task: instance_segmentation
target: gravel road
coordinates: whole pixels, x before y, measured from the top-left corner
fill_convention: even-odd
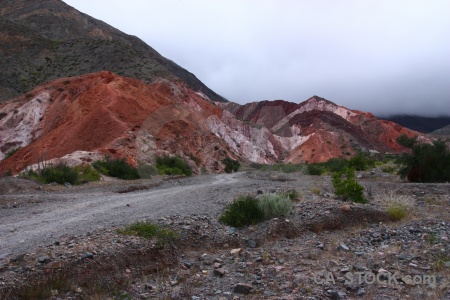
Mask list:
[[[148,219],[155,219],[163,216],[179,214],[198,214],[217,215],[224,205],[228,201],[237,193],[236,186],[241,188],[250,187],[254,184],[242,173],[210,175],[179,179],[169,181],[158,187],[149,190],[120,194],[111,192],[95,193],[66,192],[62,194],[24,195],[15,195],[13,199],[33,198],[36,204],[25,205],[9,209],[0,209],[0,257],[29,251],[38,245],[53,242],[63,235],[75,235],[113,226],[120,226],[137,220]]]
[[[31,251],[40,245],[51,244],[62,236],[82,234],[100,229],[122,226],[137,220],[152,219],[170,215],[189,215],[193,214],[217,217],[227,203],[231,201],[236,195],[244,193],[254,193],[259,189],[263,190],[292,188],[301,181],[297,179],[279,180],[250,176],[245,172],[229,174],[216,174],[176,179],[165,181],[162,185],[146,190],[120,194],[115,192],[114,185],[100,189],[80,189],[73,187],[59,192],[6,195],[0,195],[4,202],[12,203],[17,201],[18,207],[0,208],[0,258],[10,255],[16,255]]]

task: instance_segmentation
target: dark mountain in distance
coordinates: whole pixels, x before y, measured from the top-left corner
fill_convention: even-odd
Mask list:
[[[29,91],[38,85],[58,78],[76,76],[83,74],[107,70],[122,76],[136,78],[148,83],[160,78],[184,81],[191,89],[201,92],[213,101],[228,101],[206,86],[191,73],[164,57],[137,37],[126,34],[101,21],[80,12],[60,0],[0,0],[0,62],[1,66],[0,79],[0,102],[16,97]]]
[[[431,117],[427,117],[412,115],[393,115],[386,117],[378,117],[381,119],[392,121],[412,130],[417,131],[423,133],[430,133],[436,130],[444,127],[450,124],[450,116]]]

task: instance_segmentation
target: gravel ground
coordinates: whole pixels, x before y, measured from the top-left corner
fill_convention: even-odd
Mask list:
[[[73,279],[70,290],[51,289],[52,299],[235,299],[450,299],[450,184],[413,184],[401,182],[396,176],[385,174],[359,173],[359,181],[365,188],[370,204],[344,204],[334,197],[330,177],[270,172],[241,172],[233,174],[208,175],[188,178],[159,178],[129,182],[121,181],[107,181],[70,188],[50,185],[40,188],[31,183],[25,188],[9,190],[11,194],[0,195],[0,233],[2,237],[0,248],[0,290],[0,299],[9,299],[10,288],[29,283],[34,274],[45,276],[59,270],[70,273]],[[295,189],[300,193],[293,212],[284,218],[277,218],[252,226],[236,229],[220,224],[216,219],[225,206],[238,194],[283,191]],[[150,241],[137,237],[119,235],[115,229],[140,219],[149,219],[170,227],[181,234],[183,241],[176,249],[159,249]],[[388,192],[407,197],[413,206],[409,216],[400,222],[390,222],[379,196]],[[347,283],[342,278],[359,272],[384,278],[391,273],[398,272],[399,278],[395,284],[369,284],[362,282]],[[114,293],[112,298],[94,294],[91,282],[99,276],[107,281],[106,292],[116,281],[129,282]],[[436,278],[435,287],[417,284],[410,278],[433,274]]]
[[[140,219],[156,219],[163,216],[179,214],[183,215],[198,214],[216,217],[226,204],[238,194],[247,193],[253,193],[257,190],[282,189],[294,185],[308,185],[315,186],[314,181],[323,182],[322,178],[313,179],[300,175],[293,175],[289,177],[283,174],[271,175],[267,178],[247,176],[244,172],[230,174],[218,174],[168,180],[163,182],[156,180],[141,181],[130,183],[120,181],[112,181],[98,185],[90,185],[82,187],[45,186],[42,192],[39,188],[34,194],[8,194],[0,195],[0,217],[1,221],[0,228],[1,241],[0,246],[0,258],[30,251],[41,244],[51,243],[61,236],[81,233],[114,226],[120,226]],[[137,191],[122,193],[134,189]]]

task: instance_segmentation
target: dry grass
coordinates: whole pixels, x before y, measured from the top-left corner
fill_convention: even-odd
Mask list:
[[[315,195],[320,196],[321,192],[321,188],[316,186],[315,187],[311,187],[310,190],[311,193]]]
[[[386,210],[391,218],[396,221],[404,219],[409,216],[412,216],[413,209],[415,201],[412,197],[408,195],[404,195],[395,190],[385,190],[375,195],[375,200],[379,202]]]

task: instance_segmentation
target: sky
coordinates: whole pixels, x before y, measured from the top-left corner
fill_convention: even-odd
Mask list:
[[[369,111],[379,116],[395,114],[414,114],[427,116],[450,115],[450,1],[446,0],[309,0],[94,0],[64,0],[67,4],[128,34],[137,36],[161,54],[175,62],[195,75],[211,89],[230,100],[241,104],[256,101],[281,99],[298,103],[316,95],[352,109]]]

